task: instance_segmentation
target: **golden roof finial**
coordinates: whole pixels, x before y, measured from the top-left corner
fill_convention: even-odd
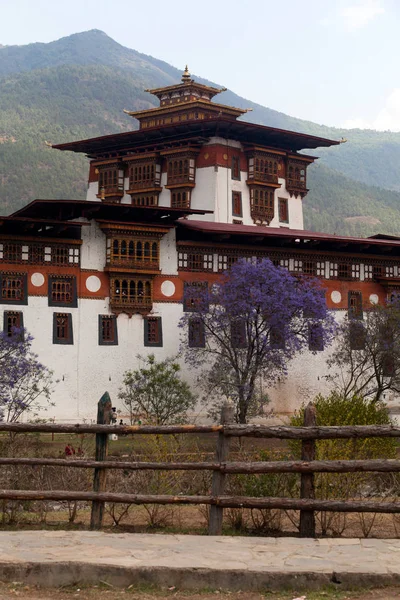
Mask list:
[[[182,83],[187,83],[191,82],[191,75],[188,69],[188,66],[186,65],[181,79]]]

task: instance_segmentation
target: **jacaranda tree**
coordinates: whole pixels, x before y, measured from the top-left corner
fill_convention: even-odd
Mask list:
[[[51,404],[50,399],[53,384],[51,371],[39,362],[37,355],[33,353],[31,347],[33,338],[22,328],[13,328],[10,335],[5,331],[0,332],[0,419],[7,421],[17,421],[23,413],[28,413],[32,416],[36,416],[40,410],[46,409]]]
[[[213,286],[187,285],[184,299],[186,311],[180,322],[182,345],[181,349],[187,364],[196,369],[202,368],[200,380],[205,388],[207,400],[214,409],[209,412],[215,415],[215,408],[228,396],[235,403],[237,422],[246,423],[254,405],[258,400],[260,379],[265,390],[287,374],[289,361],[297,354],[307,348],[314,352],[321,350],[330,343],[334,330],[334,319],[326,309],[325,294],[318,279],[295,275],[265,259],[250,262],[240,258]]]

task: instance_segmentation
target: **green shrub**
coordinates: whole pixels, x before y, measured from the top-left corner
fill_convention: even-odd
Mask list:
[[[325,397],[318,395],[314,401],[316,409],[316,422],[318,426],[388,425],[392,422],[385,404],[358,396],[348,399],[341,396],[336,392],[332,392],[329,396]],[[368,473],[316,473],[314,478],[315,488],[315,498],[320,499],[335,499],[346,500],[377,496],[381,499],[382,493],[382,475]],[[353,460],[386,458],[396,458],[397,444],[395,438],[362,438],[360,439],[344,439],[320,440],[316,442],[316,460]],[[316,520],[323,534],[340,535],[345,530],[347,517],[345,513],[322,512],[316,514]],[[294,426],[302,426],[304,422],[304,405],[291,419],[290,424]],[[289,444],[293,458],[299,459],[301,455],[301,442],[291,441]],[[360,516],[361,522],[364,517]]]

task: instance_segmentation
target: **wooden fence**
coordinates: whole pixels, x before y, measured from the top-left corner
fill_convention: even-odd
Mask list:
[[[14,465],[51,466],[94,469],[93,492],[55,490],[48,491],[28,490],[0,490],[0,500],[27,500],[92,501],[91,528],[96,530],[102,526],[105,503],[180,505],[210,505],[209,535],[219,535],[222,531],[223,509],[228,508],[279,509],[300,511],[300,535],[304,537],[315,537],[315,511],[391,513],[400,513],[400,502],[386,502],[323,500],[315,500],[314,473],[391,472],[400,472],[400,460],[339,460],[325,461],[315,460],[316,440],[400,437],[400,426],[364,426],[316,427],[315,407],[310,403],[305,411],[304,427],[250,425],[234,425],[233,409],[229,404],[223,407],[220,425],[205,426],[190,425],[170,426],[137,426],[111,425],[112,406],[107,392],[99,401],[97,424],[85,424],[69,425],[49,423],[40,424],[0,423],[0,432],[27,433],[35,432],[89,434],[96,434],[96,447],[95,460],[79,459],[27,458],[0,458],[0,465]],[[146,434],[170,435],[175,434],[200,434],[213,433],[217,435],[215,462],[131,462],[107,459],[109,434],[129,435]],[[106,477],[108,469],[139,470],[170,470],[213,471],[211,496],[168,495],[155,495],[112,493],[106,491]],[[301,478],[300,498],[268,497],[241,497],[223,495],[226,474],[264,474],[268,473],[299,473]],[[250,437],[301,440],[302,450],[300,461],[228,462],[231,437]]]

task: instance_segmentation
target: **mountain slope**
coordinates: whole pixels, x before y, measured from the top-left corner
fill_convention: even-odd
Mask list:
[[[95,30],[76,34],[49,44],[33,44],[26,46],[0,47],[0,212],[9,212],[36,197],[84,197],[88,164],[86,158],[50,150],[43,141],[60,142],[134,129],[137,123],[122,112],[124,108],[139,109],[155,105],[155,98],[144,92],[144,88],[166,85],[179,80],[181,72],[164,62],[123,47],[103,33]],[[316,152],[322,157],[310,170],[310,193],[305,200],[305,218],[308,227],[344,233],[375,233],[379,231],[397,233],[400,228],[400,195],[390,190],[400,190],[400,134],[383,132],[335,129],[294,118],[256,104],[227,91],[219,96],[220,102],[254,109],[245,116],[245,120],[337,139],[345,136],[349,143]]]

